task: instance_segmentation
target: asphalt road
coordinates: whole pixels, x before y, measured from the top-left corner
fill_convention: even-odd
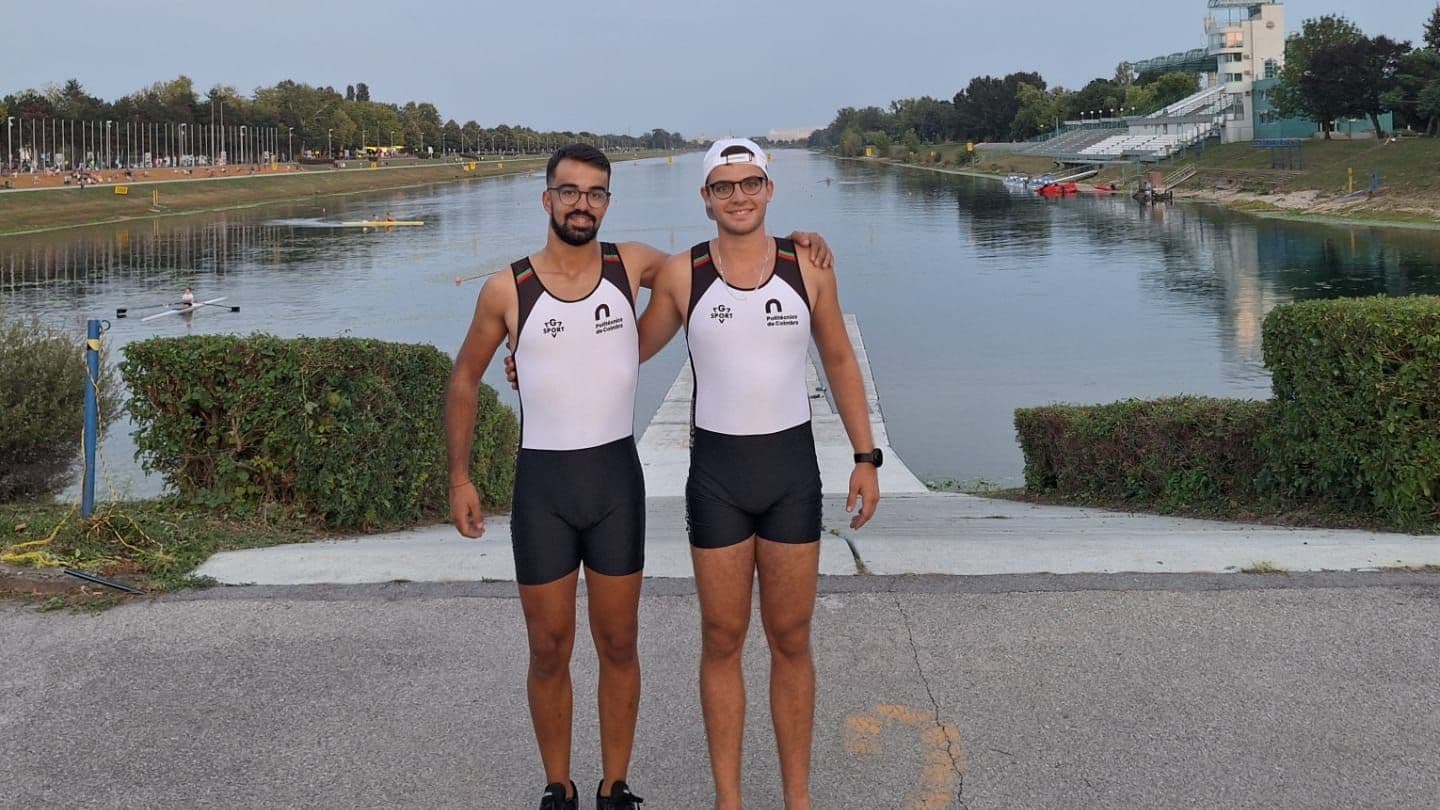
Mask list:
[[[1125,575],[826,578],[817,608],[815,651],[820,681],[813,790],[817,808],[1440,807],[1440,574],[1345,573],[1280,575]],[[524,630],[512,583],[222,588],[128,605],[97,615],[39,612],[17,604],[0,605],[0,808],[534,808],[543,783],[524,701]],[[691,581],[653,580],[641,604],[644,693],[631,783],[648,808],[708,808],[711,796],[695,681],[698,622]],[[748,652],[747,807],[778,808],[779,783],[765,700],[766,653],[757,618]],[[576,654],[575,780],[588,798],[600,774],[593,699],[596,660],[583,630]]]

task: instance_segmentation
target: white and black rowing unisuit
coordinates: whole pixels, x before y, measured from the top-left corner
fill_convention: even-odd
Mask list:
[[[755,290],[742,290],[729,285],[716,270],[707,242],[692,247],[692,282],[686,332],[695,380],[695,427],[731,435],[759,435],[773,433],[811,420],[807,383],[807,363],[810,340],[810,306],[792,240],[776,239],[774,266],[769,278]]]
[[[519,395],[521,407],[521,449],[568,450],[595,447],[633,434],[634,397],[638,372],[638,338],[630,282],[616,246],[602,242],[602,268],[596,287],[586,296],[575,301],[558,298],[545,288],[528,257],[511,264],[518,295],[517,337],[513,352],[519,375]]]
[[[521,407],[521,447],[517,458],[511,526],[518,582],[523,585],[541,585],[563,577],[584,563],[589,570],[614,577],[632,574],[642,570],[645,523],[644,479],[633,437],[633,409],[639,357],[636,318],[628,275],[615,244],[601,243],[601,276],[590,294],[575,301],[555,297],[544,286],[528,258],[512,263],[519,303],[515,355]]]
[[[821,485],[810,422],[811,415],[806,381],[811,322],[810,305],[792,240],[775,239],[775,263],[768,279],[752,291],[732,287],[718,274],[706,242],[692,247],[691,290],[686,330],[695,382],[694,431],[687,494],[687,522],[691,544],[701,548],[717,548],[738,543],[753,535],[772,541],[795,543],[818,541],[820,533]]]

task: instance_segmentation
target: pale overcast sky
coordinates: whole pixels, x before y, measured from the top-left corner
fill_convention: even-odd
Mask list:
[[[230,84],[246,94],[286,79],[343,90],[347,84],[366,82],[375,101],[431,101],[446,119],[529,125],[541,129],[641,134],[659,126],[686,135],[763,134],[773,128],[825,126],[842,106],[886,105],[893,99],[926,95],[949,99],[975,75],[1037,70],[1051,84],[1076,88],[1095,76],[1110,77],[1117,63],[1204,46],[1205,0],[1014,0],[1010,2],[947,0],[730,0],[724,3],[644,0],[497,3],[480,0],[345,0],[253,0],[237,4],[168,0],[77,0],[57,6],[23,0],[0,0],[0,96],[76,78],[90,93],[112,101],[157,81],[188,75],[201,93],[216,84]],[[1334,13],[1346,15],[1367,33],[1417,41],[1436,0],[1294,0],[1286,4],[1287,28],[1297,31],[1303,19]]]

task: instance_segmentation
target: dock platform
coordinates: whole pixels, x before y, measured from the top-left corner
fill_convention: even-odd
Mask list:
[[[691,409],[693,397],[693,373],[687,360],[639,441],[638,447],[645,478],[647,497],[683,496],[689,463]],[[821,473],[823,494],[844,495],[848,493],[849,477],[854,466],[853,451],[841,420],[832,403],[829,392],[812,359],[809,364],[807,386],[811,394],[812,423]],[[846,314],[845,323],[862,374],[874,441],[884,452],[885,460],[880,469],[880,490],[883,496],[894,494],[921,494],[930,492],[891,448],[863,339],[855,316]]]

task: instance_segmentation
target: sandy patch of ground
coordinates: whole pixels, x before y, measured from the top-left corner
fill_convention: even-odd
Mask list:
[[[1387,215],[1394,215],[1395,223],[1413,225],[1430,221],[1440,226],[1440,190],[1430,193],[1417,192],[1391,193],[1383,187],[1374,193],[1353,195],[1335,194],[1314,190],[1266,193],[1220,188],[1176,188],[1175,198],[1207,202],[1250,212],[1267,211],[1334,217],[1356,216],[1384,222]]]
[[[1329,197],[1316,190],[1306,190],[1290,192],[1263,194],[1252,192],[1223,189],[1183,188],[1175,190],[1175,197],[1215,203],[1232,207],[1246,207],[1250,208],[1268,206],[1289,211],[1308,211],[1323,203]]]

